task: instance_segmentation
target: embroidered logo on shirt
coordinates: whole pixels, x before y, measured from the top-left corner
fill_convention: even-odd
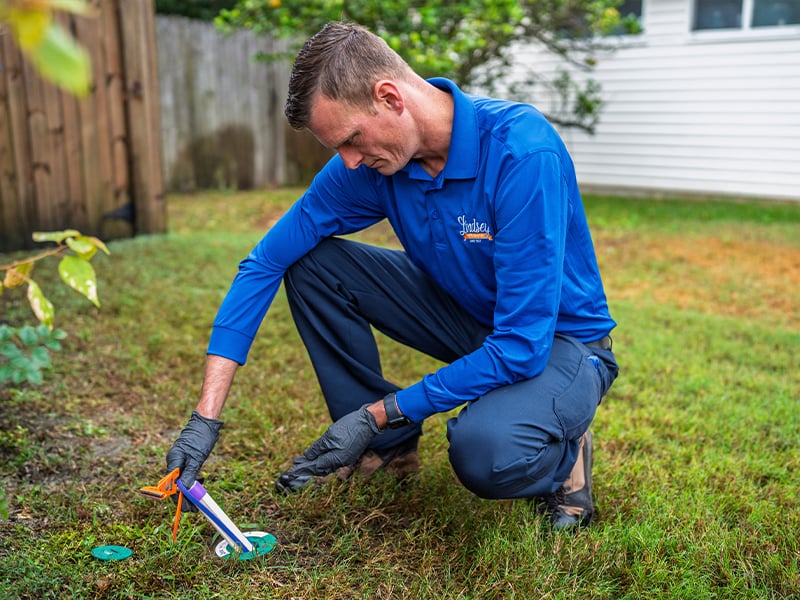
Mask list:
[[[469,220],[466,215],[462,215],[457,218],[461,228],[460,234],[464,240],[474,243],[479,242],[483,240],[487,240],[491,241],[493,238],[491,230],[487,222],[480,222],[476,219]]]

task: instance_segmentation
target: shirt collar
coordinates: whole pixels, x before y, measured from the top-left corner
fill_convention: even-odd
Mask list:
[[[465,179],[476,178],[478,171],[478,164],[480,155],[478,121],[474,104],[467,95],[463,93],[455,83],[445,78],[432,78],[427,80],[430,84],[451,94],[454,101],[454,109],[453,124],[447,160],[442,175],[444,179]],[[412,178],[419,178],[419,174],[424,172],[416,162],[412,161],[404,168]],[[429,179],[427,175],[423,178]]]

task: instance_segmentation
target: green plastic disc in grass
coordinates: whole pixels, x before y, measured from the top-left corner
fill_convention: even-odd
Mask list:
[[[215,552],[219,557],[227,559],[234,558],[238,558],[238,560],[249,560],[256,557],[265,555],[274,549],[277,545],[277,540],[272,534],[257,531],[255,532],[246,532],[245,536],[253,545],[253,550],[249,552],[243,552],[237,551],[231,548],[227,541],[223,540],[216,546]]]
[[[124,560],[132,555],[132,551],[126,547],[111,545],[101,546],[92,549],[91,555],[100,560],[107,561],[109,560],[114,561]]]

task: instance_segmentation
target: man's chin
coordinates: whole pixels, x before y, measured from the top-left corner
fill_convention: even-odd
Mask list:
[[[380,173],[385,176],[391,176],[398,172],[400,168],[393,164],[382,161],[380,161],[371,167]]]

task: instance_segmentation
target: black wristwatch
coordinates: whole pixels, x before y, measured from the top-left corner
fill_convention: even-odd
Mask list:
[[[407,417],[400,412],[397,402],[395,392],[391,392],[384,397],[383,402],[384,409],[387,417],[387,423],[386,427],[390,429],[396,429],[410,424],[411,422]]]

